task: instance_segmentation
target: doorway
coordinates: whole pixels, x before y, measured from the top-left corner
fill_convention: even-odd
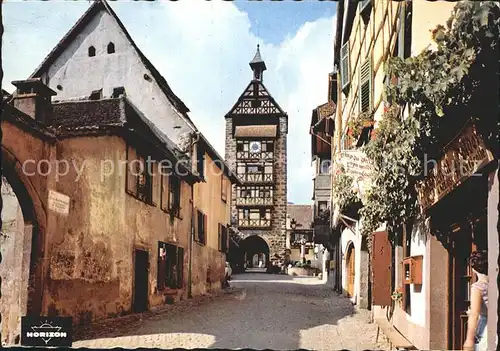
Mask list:
[[[347,277],[347,293],[349,297],[353,297],[354,296],[354,292],[355,270],[355,257],[354,246],[351,242],[348,247],[346,258]]]
[[[134,275],[133,298],[133,311],[136,313],[146,311],[148,308],[148,293],[149,289],[148,282],[149,260],[149,254],[146,250],[136,249],[134,253],[135,262],[134,267]]]

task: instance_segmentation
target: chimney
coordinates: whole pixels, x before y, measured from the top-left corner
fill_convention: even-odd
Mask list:
[[[44,84],[42,82],[40,78],[31,78],[26,80],[13,81],[12,83],[17,89],[14,95],[13,103],[14,107],[28,115],[32,118],[47,125],[50,125],[52,121],[52,110],[51,97],[57,94],[57,93]]]

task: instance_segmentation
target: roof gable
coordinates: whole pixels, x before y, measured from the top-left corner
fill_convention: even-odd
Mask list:
[[[241,95],[236,103],[226,115],[226,117],[231,117],[235,115],[273,115],[288,116],[270,94],[262,82],[258,80],[252,80]]]
[[[184,104],[180,98],[175,95],[164,78],[146,57],[137,46],[121,21],[105,0],[95,0],[89,8],[66,34],[41,63],[30,76],[30,78],[39,77],[44,73],[48,71],[49,68],[66,49],[69,45],[84,29],[91,21],[96,16],[102,11],[106,12],[114,19],[125,36],[137,53],[145,67],[150,71],[154,79],[170,102],[179,112],[183,114],[190,124],[194,126],[187,114],[189,111],[188,107]]]

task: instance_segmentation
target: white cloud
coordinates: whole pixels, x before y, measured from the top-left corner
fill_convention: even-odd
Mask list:
[[[288,37],[279,45],[272,45],[250,33],[251,23],[247,15],[231,3],[218,1],[198,2],[195,7],[188,1],[174,2],[147,2],[111,3],[133,38],[144,53],[164,76],[174,91],[191,110],[190,116],[198,127],[222,155],[224,155],[225,114],[233,105],[251,79],[252,73],[248,64],[253,57],[258,42],[261,46],[261,53],[268,69],[264,75],[264,84],[289,116],[288,155],[288,199],[296,203],[309,203],[311,196],[310,148],[309,126],[312,109],[327,100],[327,74],[332,70],[334,21],[333,17],[305,23],[295,34]],[[6,37],[27,40],[32,32],[23,22],[23,28],[6,30]],[[56,20],[58,14],[45,10],[45,15],[40,23],[30,23],[30,27],[44,27]],[[23,68],[15,71],[30,74],[42,59],[29,64],[27,60],[22,61]],[[36,38],[40,42],[34,47],[41,50],[45,28]],[[59,37],[44,40],[54,46]],[[43,58],[50,46],[45,51],[31,56]],[[24,77],[9,74],[9,78],[20,79]],[[16,56],[13,52],[4,52],[4,56]],[[9,15],[9,6],[4,11],[4,17]],[[24,52],[22,43],[18,52]]]

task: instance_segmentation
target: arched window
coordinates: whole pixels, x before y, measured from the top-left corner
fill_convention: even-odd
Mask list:
[[[91,46],[90,46],[88,50],[88,53],[89,57],[93,57],[97,54],[96,53],[95,47]]]
[[[107,53],[110,54],[115,52],[115,47],[114,43],[110,42],[107,47]]]

